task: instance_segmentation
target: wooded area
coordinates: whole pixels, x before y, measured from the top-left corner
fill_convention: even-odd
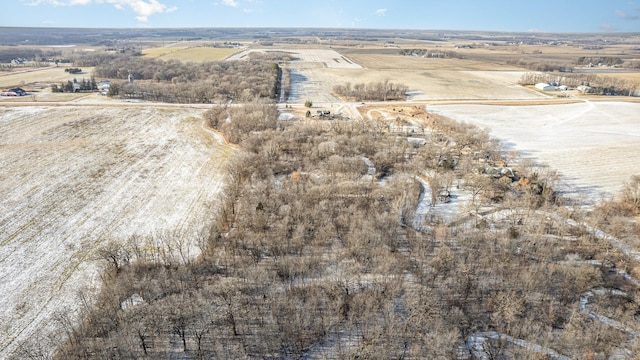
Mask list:
[[[387,80],[383,82],[369,83],[358,83],[354,84],[348,83],[341,85],[335,86],[333,90],[338,96],[346,98],[347,100],[360,101],[379,101],[402,100],[406,99],[406,92],[408,91],[408,87],[402,84],[396,84]]]
[[[362,121],[278,121],[274,105],[257,104],[242,108],[234,107],[211,110],[206,116],[208,123],[243,148],[229,166],[226,189],[210,233],[198,240],[204,254],[198,259],[180,258],[170,239],[132,239],[126,244],[112,244],[99,251],[106,267],[104,290],[94,306],[81,309],[85,320],[75,328],[61,315],[68,337],[57,358],[158,358],[180,353],[193,358],[441,358],[472,357],[478,334],[503,334],[481,344],[484,355],[534,359],[535,353],[507,339],[522,339],[573,358],[607,357],[621,346],[632,348],[625,331],[591,319],[580,311],[584,295],[592,289],[632,289],[615,267],[630,262],[606,241],[558,216],[553,220],[546,214],[561,213],[568,219],[581,219],[580,209],[559,207],[563,200],[553,191],[555,173],[523,163],[518,168],[518,181],[475,170],[480,157],[490,162],[505,161],[495,143],[479,129],[429,114],[432,132],[426,145],[413,145],[401,134]],[[416,179],[430,171],[429,185],[436,189],[458,186],[474,192],[469,216],[451,225],[441,222],[415,222],[415,211],[425,187]],[[633,296],[592,295],[589,307],[632,324],[639,307]],[[611,210],[599,220],[601,225],[626,223],[618,211]],[[488,217],[480,211],[488,206],[504,217]],[[22,349],[25,356],[37,354],[36,349]]]
[[[119,55],[111,58],[107,61],[96,61],[94,74],[97,78],[120,79],[125,80],[132,74],[134,81],[116,84],[117,91],[110,91],[110,96],[174,103],[225,103],[231,100],[247,102],[259,98],[275,99],[279,93],[282,71],[277,63],[266,61],[258,57],[245,61],[218,61],[199,63],[190,62],[186,63],[175,60],[165,61],[132,56]],[[90,64],[95,61],[85,60]]]

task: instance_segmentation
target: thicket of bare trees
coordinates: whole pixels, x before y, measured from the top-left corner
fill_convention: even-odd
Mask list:
[[[609,56],[594,56],[590,57],[580,56],[576,61],[576,65],[603,65],[610,66],[621,65],[626,62],[619,57]]]
[[[221,131],[227,140],[233,143],[239,143],[254,132],[259,132],[276,128],[277,124],[278,111],[276,107],[271,104],[263,103],[254,103],[239,107],[228,107],[224,106],[211,109],[204,114],[204,118],[208,125],[217,130]]]
[[[554,60],[528,59],[524,58],[513,60],[508,60],[507,63],[513,65],[525,68],[533,71],[546,72],[555,72],[570,73],[574,72],[576,66],[585,66],[592,65],[597,66],[601,65],[608,66],[622,66],[626,68],[638,68],[638,64],[637,61],[631,60],[623,60],[622,58],[613,56],[582,56],[571,62],[559,60]]]
[[[456,58],[461,59],[465,57],[456,52],[448,50],[436,49],[400,49],[399,54],[405,56],[417,56],[431,58]]]
[[[352,84],[348,82],[344,85],[336,85],[333,90],[338,96],[357,101],[379,101],[402,100],[406,99],[408,87],[402,84],[396,84],[387,80],[383,82],[371,83],[366,84],[362,83]]]
[[[540,72],[561,72],[563,73],[572,72],[575,64],[563,62],[558,62],[540,61],[524,59],[519,59],[515,60],[513,59],[507,61],[507,65],[508,64],[528,69],[528,70]]]
[[[226,102],[231,99],[239,101],[251,101],[257,98],[264,98],[273,99],[279,95],[282,72],[278,64],[269,62],[259,58],[246,61],[222,61],[199,63],[185,63],[175,60],[165,61],[132,56],[122,56],[109,55],[109,60],[97,64],[94,73],[97,78],[127,79],[130,73],[136,81],[132,83],[119,83],[117,96],[153,101],[187,103],[193,103]]]
[[[508,160],[484,131],[429,114],[424,146],[408,143],[406,134],[361,121],[277,121],[275,106],[259,104],[245,108],[216,109],[205,115],[210,124],[243,148],[228,164],[226,188],[208,234],[199,239],[204,255],[196,259],[174,257],[181,244],[173,244],[170,239],[132,239],[126,244],[111,244],[98,252],[106,266],[104,289],[94,307],[84,307],[85,320],[77,327],[65,326],[66,341],[56,356],[61,359],[84,358],[162,358],[178,356],[204,358],[472,358],[478,333],[493,332],[534,343],[573,358],[607,358],[619,348],[638,350],[626,332],[598,321],[581,309],[585,292],[598,288],[622,289],[627,295],[612,298],[594,293],[585,307],[633,326],[639,308],[634,287],[619,274],[618,269],[631,271],[632,263],[595,234],[562,218],[579,219],[579,209],[558,208],[552,172],[524,163],[517,169],[519,180],[484,171]],[[440,186],[474,192],[474,207],[453,223],[433,222],[416,225],[414,212],[424,187],[415,178],[426,173]],[[482,353],[489,358],[540,358],[533,352],[500,337],[483,342]]]
[[[618,197],[609,201],[605,202],[601,204],[601,213],[606,224],[614,223],[614,225],[618,225],[618,221],[605,220],[609,218],[630,217],[637,216],[640,212],[640,175],[633,175],[623,186]]]

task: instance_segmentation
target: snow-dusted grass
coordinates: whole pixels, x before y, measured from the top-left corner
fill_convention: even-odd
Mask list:
[[[6,358],[25,342],[41,340],[59,330],[59,324],[54,319],[56,313],[72,311],[79,306],[78,293],[95,294],[100,286],[97,249],[109,241],[125,242],[132,237],[170,239],[184,258],[196,256],[199,250],[197,242],[210,221],[222,180],[221,166],[231,149],[220,144],[215,135],[203,128],[199,110],[190,109],[159,109],[152,107],[90,107],[61,106],[57,107],[0,107],[0,277],[0,358]]]

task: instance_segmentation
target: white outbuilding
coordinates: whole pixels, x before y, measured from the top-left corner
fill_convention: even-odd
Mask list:
[[[591,87],[585,85],[581,85],[577,87],[577,90],[583,93],[589,93],[591,91]]]
[[[538,83],[534,86],[538,89],[542,91],[553,91],[557,90],[557,88],[547,83]]]

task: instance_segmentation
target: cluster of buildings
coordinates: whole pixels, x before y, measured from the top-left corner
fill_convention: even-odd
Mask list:
[[[565,91],[572,90],[574,89],[570,87],[565,85],[561,85],[560,83],[556,82],[552,82],[550,83],[538,83],[534,86],[538,89],[542,91]]]

